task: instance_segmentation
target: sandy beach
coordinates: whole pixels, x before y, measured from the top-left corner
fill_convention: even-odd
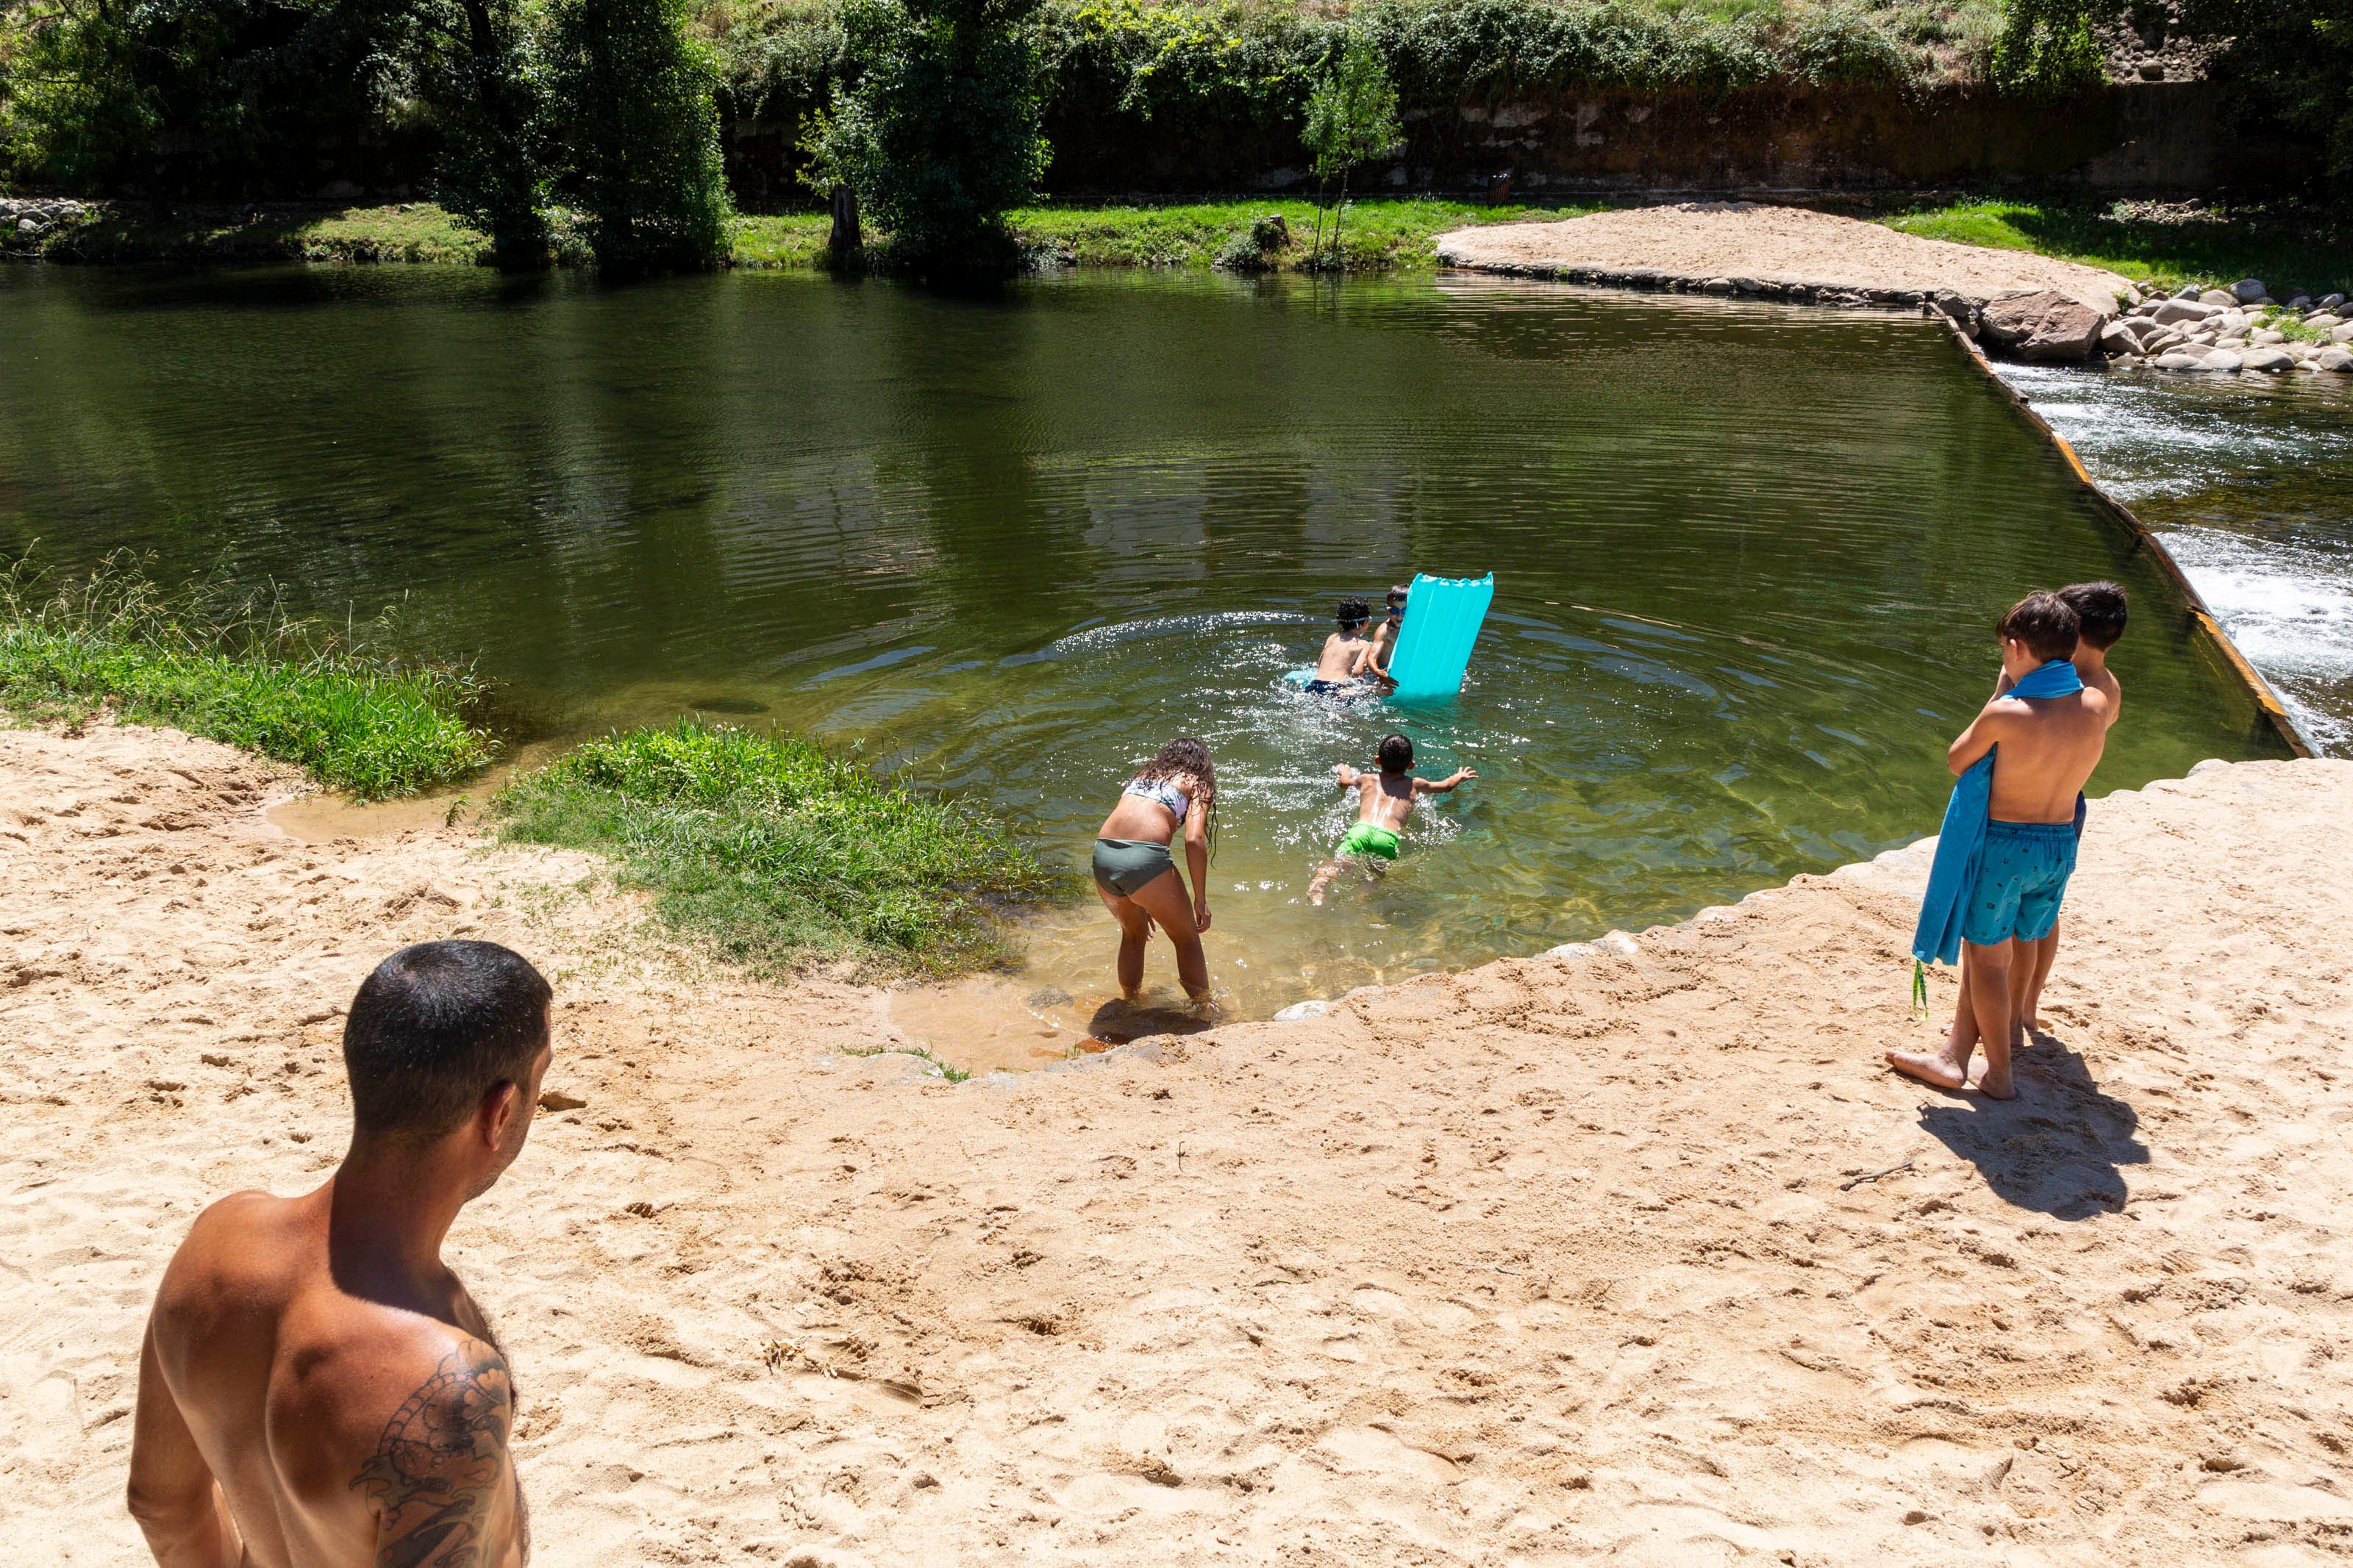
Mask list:
[[[520,1379],[519,1462],[546,1564],[1377,1563],[2306,1563],[2353,1552],[2353,1152],[2349,1153],[2353,762],[2224,763],[2093,804],[2061,962],[2014,1104],[1938,1093],[1887,1073],[1880,1050],[1928,1037],[1909,1017],[1907,940],[1926,858],[1906,850],[1634,938],[1356,994],[1322,1018],[1158,1038],[1088,1068],[949,1085],[892,1044],[881,993],[839,983],[757,986],[666,950],[580,856],[491,847],[464,826],[303,845],[266,819],[290,774],[171,731],[0,731],[0,1519],[21,1563],[128,1566],[146,1560],[121,1501],[142,1317],[169,1251],[201,1205],[237,1188],[301,1191],[334,1163],[346,1131],[339,1015],[366,969],[403,942],[463,933],[514,944],[549,971],[560,998],[551,1105],[511,1177],[459,1220],[450,1253],[500,1326]]]
[[[1923,295],[1947,289],[1978,303],[2010,293],[2058,290],[2103,313],[2113,311],[2127,279],[2101,269],[2021,251],[1999,250],[1921,237],[1875,224],[1813,210],[1737,202],[1708,201],[1600,212],[1563,221],[1504,224],[1462,229],[1440,237],[1434,247],[1441,264],[1480,270],[1641,269],[1697,284],[1712,279],[1750,279],[1824,290],[1897,289]]]

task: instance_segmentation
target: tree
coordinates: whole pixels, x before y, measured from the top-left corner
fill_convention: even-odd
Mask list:
[[[1334,266],[1345,270],[1345,254],[1340,247],[1341,216],[1345,208],[1347,175],[1355,166],[1392,154],[1403,142],[1397,90],[1373,42],[1361,30],[1350,29],[1335,66],[1324,74],[1311,92],[1301,138],[1312,153],[1320,190],[1336,175],[1341,184],[1333,216]],[[1315,250],[1321,247],[1320,212]]]
[[[492,262],[506,270],[544,267],[549,259],[550,236],[545,206],[552,175],[544,153],[544,94],[535,37],[516,0],[374,0],[389,16],[413,19],[419,37],[419,73],[444,121],[444,149],[436,170],[437,195],[443,205],[490,238]]]
[[[1002,219],[1006,211],[1029,198],[1050,155],[1039,128],[1041,109],[1036,47],[1028,26],[1037,0],[845,0],[842,9],[849,79],[836,88],[831,105],[805,124],[802,146],[809,160],[808,183],[820,192],[846,184],[889,236],[893,258],[916,270],[940,273],[1010,270],[1016,248]]]
[[[2353,174],[2353,0],[2187,0],[2181,9],[2181,26],[2192,34],[2228,42],[2213,67],[2245,110],[2320,140],[2326,147],[2329,174]]]
[[[732,210],[724,184],[716,105],[717,70],[707,47],[689,35],[688,0],[556,0],[551,20],[549,82],[552,113],[568,148],[568,171],[587,215],[588,238],[601,267],[620,272],[665,267],[708,268],[725,258]]]

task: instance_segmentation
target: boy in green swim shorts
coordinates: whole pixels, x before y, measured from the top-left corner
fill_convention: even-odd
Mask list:
[[[1474,770],[1463,767],[1440,782],[1412,777],[1413,747],[1403,734],[1391,733],[1377,747],[1378,773],[1365,773],[1343,763],[1334,769],[1338,787],[1358,791],[1358,818],[1340,842],[1333,859],[1319,868],[1309,887],[1309,903],[1320,906],[1330,883],[1339,874],[1344,860],[1354,856],[1396,860],[1400,832],[1420,795],[1450,793],[1463,782],[1478,778]]]

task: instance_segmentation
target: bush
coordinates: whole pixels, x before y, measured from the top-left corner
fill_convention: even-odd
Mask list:
[[[830,106],[811,119],[804,140],[815,187],[846,184],[889,236],[896,259],[923,271],[1009,268],[1017,254],[1002,214],[1029,198],[1049,155],[1040,133],[1038,47],[1029,24],[1032,0],[846,0],[841,9],[847,80],[835,88]]]
[[[235,596],[211,584],[167,596],[131,563],[118,560],[52,591],[24,560],[0,574],[0,707],[26,719],[79,718],[100,702],[114,701],[126,720],[165,723],[301,766],[321,783],[367,799],[409,794],[476,770],[491,759],[490,741],[462,717],[481,689],[470,669],[406,662],[373,652],[288,614],[272,595]]]
[[[1991,66],[1995,83],[2004,90],[2033,96],[2056,97],[2094,87],[2105,80],[2105,56],[2094,21],[2112,21],[2122,6],[2112,0],[2006,0],[2002,29],[1995,42]]]
[[[1260,214],[1231,237],[1217,252],[1210,265],[1222,269],[1248,272],[1269,271],[1279,265],[1282,253],[1289,247],[1291,236],[1287,221],[1279,214]]]
[[[941,973],[987,965],[1010,957],[1002,921],[1007,908],[1061,891],[1066,879],[1044,871],[1002,826],[956,803],[922,796],[802,740],[688,721],[594,741],[503,789],[493,803],[509,838],[590,849],[616,858],[623,883],[652,891],[658,912],[675,928],[760,973],[780,974],[823,957],[853,960],[872,974]]]
[[[557,0],[552,15],[549,70],[551,111],[569,150],[569,176],[585,210],[587,237],[600,265],[617,271],[656,267],[708,268],[725,259],[731,216],[719,151],[715,67],[708,46],[688,37],[686,0]]]

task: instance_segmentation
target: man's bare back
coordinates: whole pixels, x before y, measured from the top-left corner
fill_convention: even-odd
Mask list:
[[[462,1104],[466,1083],[436,1079],[422,1095],[399,1083],[373,1090],[378,1121],[422,1102],[435,1130],[359,1126],[349,1155],[327,1184],[296,1198],[246,1192],[219,1200],[198,1218],[164,1273],[142,1349],[128,1502],[163,1568],[516,1568],[528,1558],[528,1521],[508,1447],[515,1404],[509,1366],[482,1312],[438,1253],[460,1207],[489,1186],[522,1148],[547,1063],[544,982],[515,955],[484,943],[435,943],[403,951],[373,975],[352,1009],[353,1026],[366,1026],[369,988],[404,958],[433,982],[433,949],[485,949],[529,976],[513,977],[501,1040],[510,1076],[491,1079],[455,1127],[439,1128],[440,1109]],[[534,1054],[516,1046],[518,1007],[539,1007]],[[479,1047],[454,1071],[483,1076]],[[364,1070],[346,1034],[357,1101]]]

